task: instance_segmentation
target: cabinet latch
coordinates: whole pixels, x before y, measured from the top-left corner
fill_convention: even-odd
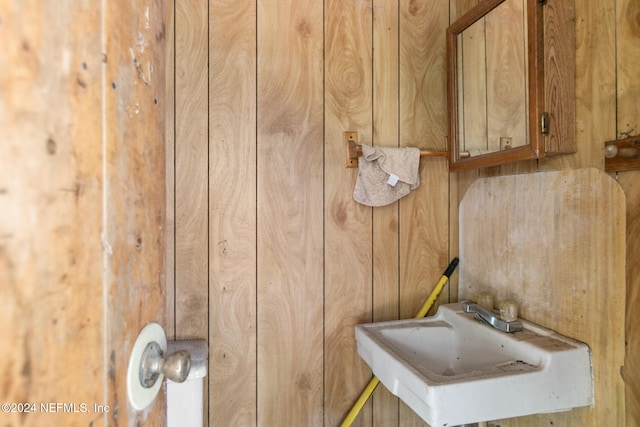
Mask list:
[[[541,114],[540,121],[540,132],[545,135],[549,133],[549,115],[546,111]]]

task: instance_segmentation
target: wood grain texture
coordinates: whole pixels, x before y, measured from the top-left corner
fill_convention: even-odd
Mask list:
[[[165,94],[166,100],[165,141],[166,165],[165,169],[166,181],[165,185],[166,191],[166,201],[165,250],[166,309],[167,321],[165,331],[169,340],[175,339],[176,328],[175,321],[175,199],[176,192],[175,187],[175,86],[176,79],[175,72],[175,22],[174,18],[175,6],[175,0],[167,0],[165,4],[166,54],[166,89]]]
[[[637,74],[640,66],[640,59],[638,55],[640,51],[640,5],[637,1],[629,0],[616,0],[616,57],[617,77],[616,82],[617,92],[616,96],[618,108],[617,133],[618,138],[633,136],[640,134],[640,107],[637,96],[640,92],[640,79]]]
[[[458,220],[459,204],[466,193],[468,188],[478,177],[478,169],[474,169],[467,171],[460,171],[449,175],[449,240],[451,257],[459,255],[459,233]],[[449,24],[451,24],[478,3],[478,0],[450,0],[449,5]],[[450,282],[450,301],[458,301],[458,274],[457,270]]]
[[[491,291],[497,299],[513,299],[518,302],[520,316],[588,344],[591,350],[596,404],[591,408],[582,408],[563,413],[499,421],[504,426],[539,425],[550,422],[556,425],[624,425],[624,384],[619,372],[624,362],[624,314],[620,309],[625,303],[625,196],[620,186],[604,172],[593,168],[489,178],[476,181],[461,204],[461,246],[460,299],[474,299],[479,291]]]
[[[323,421],[323,216],[323,79],[323,10],[321,2],[278,1],[258,1],[257,101],[258,161],[257,213],[258,303],[257,404],[258,425],[321,425]]]
[[[576,83],[575,105],[576,113],[576,134],[577,154],[563,155],[540,159],[539,170],[547,170],[584,167],[592,166],[604,169],[603,143],[615,134],[616,96],[615,46],[616,40],[615,32],[616,25],[615,0],[603,0],[596,2],[585,0],[574,0],[575,5]]]
[[[401,8],[401,35],[400,78],[401,146],[412,146],[420,144],[432,144],[437,148],[444,148],[446,131],[445,107],[446,103],[444,66],[444,33],[436,28],[443,28],[448,21],[448,5],[444,2],[413,2]],[[444,158],[421,162],[421,187],[401,201],[401,318],[412,318],[426,298],[448,263],[447,217],[448,175]],[[412,44],[407,40],[424,40],[419,44]]]
[[[544,50],[545,110],[549,115],[549,127],[548,134],[545,138],[545,150],[546,154],[563,153],[575,153],[577,148],[575,128],[576,110],[575,96],[576,78],[575,71],[576,67],[575,24],[575,1],[564,1],[562,2],[550,2],[543,7],[544,23]]]
[[[372,375],[355,351],[354,324],[394,316],[394,303],[399,317],[413,316],[453,254],[457,254],[458,203],[480,172],[475,170],[450,176],[439,159],[422,159],[420,190],[392,207],[371,210],[352,201],[355,172],[344,168],[343,131],[357,131],[364,143],[443,149],[446,118],[444,99],[444,42],[440,38],[451,19],[478,0],[410,1],[375,3],[327,0],[324,5],[324,23],[318,24],[319,6],[311,1],[278,4],[217,0],[209,5],[209,51],[196,46],[198,56],[209,54],[209,209],[210,343],[211,425],[255,425],[269,421],[277,425],[309,417],[303,424],[337,426]],[[615,136],[616,84],[615,48],[616,0],[597,1],[576,0],[576,85],[578,153],[539,161],[541,169],[558,169],[602,165],[601,142]],[[405,407],[399,415],[392,398],[381,389],[357,419],[355,425],[422,425]],[[310,383],[290,384],[301,360],[323,340],[324,361],[318,374],[309,375]],[[488,175],[536,171],[538,163],[532,160],[481,173]],[[319,226],[315,211],[319,193],[323,193],[323,224]],[[300,355],[279,356],[284,351],[295,343],[302,347]],[[318,233],[322,233],[323,259],[316,263]],[[309,386],[309,396],[290,398],[292,391]],[[317,147],[317,125],[324,121],[322,149]],[[176,71],[176,79],[191,79],[194,73]],[[323,332],[309,326],[312,320],[324,323]],[[195,28],[203,29],[202,16],[193,16]],[[317,390],[322,390],[322,409],[316,409]],[[300,315],[300,328],[284,321]],[[318,42],[318,32],[324,32],[324,52]],[[317,186],[319,163],[322,167],[323,183]],[[280,387],[285,390],[280,398],[272,391]],[[318,100],[316,90],[323,90],[324,102]],[[199,186],[203,176],[191,172]],[[458,292],[454,286],[449,295],[454,301]],[[274,163],[281,168],[281,177],[273,171]],[[176,149],[192,150],[176,141]],[[315,354],[309,366],[319,367]],[[389,261],[396,246],[398,257]],[[189,178],[180,182],[188,190]],[[200,286],[193,291],[202,298]]]
[[[527,125],[527,100],[530,96],[527,92],[527,54],[525,50],[526,46],[525,2],[521,0],[508,0],[492,11],[485,18],[486,57],[487,99],[487,142],[489,151],[500,151],[500,137],[509,137],[513,138],[513,148],[528,144]],[[522,22],[522,25],[508,25],[513,22]]]
[[[638,44],[634,42],[633,25],[621,31],[621,27],[634,19],[631,2],[600,1],[596,2],[577,0],[569,2],[568,10],[575,6],[576,38],[576,95],[575,99],[576,117],[576,137],[578,148],[577,154],[548,157],[539,160],[539,169],[544,170],[575,168],[582,166],[593,166],[603,169],[602,143],[616,135],[616,120],[618,124],[618,136],[625,136],[629,129],[626,124],[637,122],[637,103],[630,101],[634,96],[626,96],[626,105],[619,90],[616,96],[616,88],[627,86],[617,80],[624,79],[632,85],[637,85],[637,73],[620,71],[635,69],[632,64],[637,55],[625,53],[626,49],[637,49]],[[640,393],[635,385],[638,381],[633,356],[636,352],[633,345],[638,323],[631,308],[635,299],[633,278],[628,274],[627,317],[627,340],[629,344],[625,366],[627,426],[639,423]],[[627,194],[628,212],[632,212],[638,197],[633,189],[634,173],[624,173],[619,176],[620,182]],[[461,198],[473,177],[473,170],[464,174],[456,174],[456,183]],[[536,165],[521,167],[522,162],[512,165],[501,166],[501,174],[519,173],[536,170]],[[636,251],[628,249],[627,266],[638,264]],[[632,232],[634,223],[631,219],[627,230],[628,244],[635,244]],[[557,4],[553,6],[563,13],[565,7],[557,8]],[[558,72],[567,71],[559,68]]]
[[[1,2],[0,39],[4,48],[0,54],[0,114],[3,166],[0,172],[0,195],[4,213],[0,221],[0,271],[3,323],[11,326],[2,337],[3,382],[0,393],[3,402],[35,402],[39,410],[34,414],[2,413],[2,424],[15,426],[58,425],[133,425],[144,422],[157,425],[164,423],[164,400],[162,396],[147,412],[137,413],[127,403],[125,376],[131,346],[141,327],[148,321],[164,322],[163,242],[164,210],[164,34],[161,2],[132,2],[126,5],[75,1],[53,2]],[[55,414],[41,412],[40,403],[86,404],[88,412],[59,411]],[[94,413],[94,404],[110,406],[109,413]]]
[[[126,5],[107,3],[104,10],[104,27],[109,29],[106,39],[106,76],[104,126],[104,166],[106,170],[105,197],[107,205],[102,240],[107,253],[106,292],[109,317],[107,328],[108,359],[110,364],[108,374],[108,400],[117,410],[109,413],[109,425],[142,423],[159,424],[164,421],[165,403],[163,395],[142,413],[137,413],[128,405],[126,381],[127,366],[134,341],[142,327],[149,322],[166,323],[164,313],[166,289],[164,280],[165,172],[165,34],[163,0],[149,1],[137,0]]]
[[[373,145],[399,147],[399,109],[398,102],[399,74],[398,70],[399,56],[399,9],[397,0],[387,0],[376,4],[372,11],[373,25]],[[398,320],[399,314],[399,201],[373,210],[373,239],[372,243],[373,255],[373,321]],[[398,398],[392,395],[385,387],[379,386],[370,402],[373,407],[373,419],[377,425],[398,425]]]
[[[459,107],[458,126],[458,134],[461,150],[476,153],[482,153],[489,149],[488,140],[487,84],[486,33],[485,20],[480,20],[462,33],[459,37],[457,49],[458,63],[462,69],[457,76],[459,90],[458,103]]]
[[[420,146],[428,144],[430,149],[445,149],[446,117],[445,29],[449,21],[449,1],[422,1],[400,2],[400,119],[401,127],[400,138],[402,146]],[[421,186],[400,202],[400,318],[410,318],[414,316],[431,291],[448,262],[449,254],[448,229],[448,173],[446,159],[421,160],[420,172]],[[405,404],[401,404],[400,425],[425,425]],[[449,296],[446,288],[439,301],[448,302]]]
[[[637,309],[640,297],[640,170],[616,174],[627,196],[627,294],[626,317],[626,340],[627,344],[624,371],[624,377],[626,385],[626,426],[640,425],[640,315]],[[638,25],[640,21],[640,3],[632,0],[617,0],[616,5],[616,49],[617,89],[616,100],[617,126],[616,133],[618,138],[640,134],[640,108],[637,103],[640,98],[640,76],[637,71],[640,66],[640,31]]]
[[[627,195],[627,292],[626,315],[626,350],[623,374],[626,387],[626,426],[633,426],[640,425],[640,318],[637,308],[640,301],[640,171],[620,173],[619,182]]]
[[[105,327],[101,245],[103,170],[102,166],[101,63],[101,32],[86,34],[85,26],[100,27],[101,11],[98,4],[86,4],[82,7],[75,2],[3,1],[0,5],[1,24],[0,29],[0,116],[0,203],[3,213],[0,217],[0,320],[5,327],[0,339],[2,372],[0,398],[2,402],[37,402],[38,413],[3,412],[0,416],[3,425],[21,426],[90,424],[106,425],[106,416],[97,414],[47,414],[39,411],[40,402],[88,401],[106,404],[105,388],[104,331]],[[80,348],[95,349],[84,353]]]
[[[176,339],[207,339],[208,329],[208,262],[209,258],[208,231],[208,90],[208,2],[204,0],[188,0],[175,2],[175,71],[176,75],[175,90],[175,184],[176,189],[174,202],[175,212],[175,317]]]
[[[330,0],[325,3],[325,161],[324,178],[325,198],[324,207],[325,234],[324,289],[325,319],[324,426],[338,426],[371,377],[371,372],[357,354],[354,332],[354,325],[372,321],[372,209],[353,202],[352,195],[355,176],[350,169],[344,169],[343,131],[358,130],[360,141],[371,141],[372,135],[371,113],[372,105],[372,10],[365,3]],[[354,425],[361,426],[371,425],[372,413],[369,405],[360,414]]]
[[[209,237],[211,249],[209,259],[210,317],[209,332],[210,352],[209,399],[210,405],[209,426],[256,426],[256,309],[256,129],[256,3],[252,1],[214,1],[210,3],[209,20],[209,101],[210,105],[209,124]]]

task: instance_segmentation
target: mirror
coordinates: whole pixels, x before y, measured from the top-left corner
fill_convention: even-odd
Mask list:
[[[542,3],[538,0],[483,0],[470,10],[447,29],[448,86],[450,170],[456,170],[483,167],[544,156],[541,131],[537,125],[542,118]],[[469,157],[460,156],[464,152],[470,153]]]

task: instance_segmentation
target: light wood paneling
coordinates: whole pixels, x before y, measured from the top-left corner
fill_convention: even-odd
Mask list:
[[[373,8],[373,45],[375,49],[373,53],[373,136],[372,141],[376,146],[399,147],[399,98],[398,94],[399,82],[399,6],[397,0],[387,0],[376,4],[378,8]],[[373,286],[372,290],[373,306],[373,321],[398,320],[399,314],[399,202],[373,210],[373,234],[372,238],[373,260]],[[373,407],[373,419],[377,425],[398,425],[398,399],[383,386],[379,386],[371,400]]]
[[[166,165],[166,181],[165,186],[166,190],[165,261],[165,276],[167,292],[166,304],[167,314],[166,333],[169,340],[175,339],[175,211],[175,127],[175,36],[174,32],[175,26],[174,14],[175,10],[175,0],[167,0],[165,4],[166,57],[166,85],[165,94],[166,98],[165,141]]]
[[[258,341],[257,364],[258,390],[257,425],[321,425],[323,418],[323,222],[323,85],[323,13],[322,4],[317,2],[278,1],[258,1],[257,31],[258,91],[257,128],[258,136],[257,165],[257,242],[258,270],[257,291]]]
[[[176,269],[196,268],[177,281],[186,281],[208,272],[208,286],[201,283],[178,292],[182,301],[199,301],[191,312],[184,311],[185,332],[206,315],[201,312],[209,298],[210,384],[210,425],[338,425],[372,374],[356,353],[353,326],[361,322],[413,316],[457,248],[457,204],[477,176],[537,171],[536,161],[449,176],[443,159],[422,159],[420,169],[422,185],[415,193],[388,207],[371,209],[351,200],[356,171],[344,168],[343,131],[358,131],[361,142],[389,146],[412,146],[444,150],[446,130],[444,31],[451,20],[478,0],[419,0],[375,3],[357,1],[237,2],[217,0],[208,4],[208,25],[200,13],[185,13],[176,30],[176,119],[184,123],[183,136],[176,139],[176,164],[194,165],[184,180],[176,174],[176,214],[180,208],[179,197],[186,198],[185,214],[176,216],[176,260],[185,260]],[[615,41],[616,14],[629,0],[576,1],[577,154],[540,160],[541,170],[603,165],[601,142],[615,136],[616,86]],[[355,421],[357,425],[424,425],[405,407],[399,410],[395,399],[381,388]],[[457,298],[456,286],[442,294],[441,301]],[[208,147],[202,123],[205,108],[208,109]],[[205,80],[209,83],[208,101],[202,101],[200,91]],[[180,113],[179,99],[196,116]],[[193,38],[194,48],[180,41]],[[208,157],[208,176],[201,157]],[[201,46],[208,32],[208,50]],[[202,250],[206,242],[209,248],[204,260]],[[197,233],[192,244],[186,233]]]
[[[343,131],[358,131],[361,142],[371,141],[372,75],[372,10],[363,2],[346,2],[338,0],[328,0],[325,4],[325,168],[324,176],[325,200],[325,254],[324,277],[325,321],[324,426],[338,425],[371,377],[371,372],[357,355],[354,334],[355,324],[372,321],[372,210],[353,202],[352,194],[355,177],[352,170],[344,169]],[[362,411],[355,424],[362,426],[371,425],[371,406]]]
[[[527,85],[525,77],[527,73],[527,53],[524,49],[527,45],[527,25],[508,25],[509,22],[526,22],[526,3],[522,0],[508,0],[488,14],[485,20],[486,53],[487,103],[487,131],[488,147],[490,151],[500,150],[500,137],[512,137],[514,147],[526,145],[528,132],[527,123],[527,99],[536,95],[527,93]]]
[[[445,150],[446,135],[444,57],[444,34],[436,28],[445,26],[448,21],[448,7],[444,1],[406,4],[401,10],[401,87],[400,91],[401,131],[401,146],[417,146]],[[421,160],[421,187],[401,201],[401,301],[401,318],[413,317],[448,263],[447,214],[446,207],[448,180],[444,159]],[[422,40],[411,44],[410,40]]]
[[[640,133],[640,104],[639,100],[640,86],[640,79],[638,71],[640,66],[640,33],[639,22],[640,16],[640,4],[633,0],[617,0],[615,4],[616,16],[616,59],[615,63],[617,67],[616,83],[617,93],[616,92],[618,117],[617,126],[618,138],[637,135]]]
[[[476,170],[462,171],[449,175],[449,228],[450,250],[451,257],[456,256],[459,252],[459,232],[458,221],[459,203],[462,199],[467,189],[477,178],[479,174],[477,169]],[[449,23],[452,23],[477,4],[479,0],[450,0]],[[456,272],[450,281],[450,301],[458,301],[458,275]]]
[[[465,151],[484,152],[489,149],[487,138],[488,133],[487,96],[486,39],[485,35],[486,29],[486,23],[484,18],[465,30],[459,37],[461,39],[457,47],[457,59],[462,68],[462,72],[458,74],[457,79],[460,89],[458,95],[459,114],[458,119],[458,137],[461,142],[461,149]]]
[[[400,15],[400,137],[401,145],[444,150],[446,146],[447,123],[446,114],[446,96],[445,29],[449,21],[449,0],[401,2]],[[448,174],[446,158],[423,159],[420,166],[421,186],[411,194],[400,201],[400,318],[413,318],[448,264],[449,253],[448,236]],[[423,421],[402,402],[400,409],[400,426],[424,425]],[[439,301],[448,302],[448,290],[444,290]]]
[[[627,411],[626,426],[640,426],[640,314],[637,308],[640,301],[640,171],[620,172],[617,177],[627,196],[627,294],[626,317],[626,355],[623,375],[626,385],[626,405]],[[640,15],[640,2],[632,0],[616,0],[616,41],[617,89],[616,100],[617,130],[616,134],[618,138],[640,134],[640,75],[637,71],[640,67],[640,30],[638,26]]]
[[[436,150],[446,150],[446,94],[444,50],[444,32],[439,30],[448,24],[448,2],[440,0],[401,4],[400,19],[401,32],[400,57],[400,120],[401,124],[400,137],[402,146],[415,146]],[[400,249],[401,267],[401,318],[411,318],[415,315],[448,264],[448,173],[445,158],[421,159],[420,169],[421,187],[400,201],[401,239]],[[443,292],[443,300],[448,300],[448,292]],[[420,40],[412,44],[411,40]]]
[[[210,1],[209,22],[209,109],[209,229],[210,251],[209,257],[210,319],[209,330],[210,354],[209,399],[210,405],[209,426],[248,426],[256,424],[256,172],[256,26],[256,1]]]
[[[175,330],[177,339],[206,339],[208,332],[208,267],[209,257],[208,234],[208,114],[208,2],[204,0],[175,1],[175,142],[175,176],[174,217],[175,225]]]
[[[543,9],[544,29],[544,52],[545,110],[549,115],[549,128],[545,143],[547,152],[570,152],[576,149],[575,132],[576,107],[575,96],[575,71],[576,66],[575,53],[575,0],[568,1],[549,1]]]
[[[547,170],[593,166],[604,169],[604,161],[602,144],[615,134],[616,84],[615,61],[615,30],[616,26],[615,9],[615,0],[600,0],[596,2],[588,0],[575,0],[576,52],[576,128],[577,154],[562,155],[540,159],[539,170]]]
[[[637,308],[640,304],[640,171],[620,173],[619,181],[627,196],[627,291],[626,314],[626,357],[622,374],[626,385],[626,426],[640,426],[640,316]]]

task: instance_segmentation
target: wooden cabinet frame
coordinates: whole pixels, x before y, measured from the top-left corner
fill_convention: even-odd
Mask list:
[[[459,91],[457,75],[458,57],[456,38],[461,33],[505,1],[506,0],[485,0],[477,5],[446,29],[448,110],[449,124],[449,166],[452,171],[486,167],[563,153],[572,153],[576,151],[575,131],[575,36],[573,31],[574,25],[572,19],[573,11],[552,1],[526,0],[527,31],[526,36],[528,79],[527,118],[528,145],[521,146],[469,157],[460,156],[462,151],[458,142],[458,103]]]

